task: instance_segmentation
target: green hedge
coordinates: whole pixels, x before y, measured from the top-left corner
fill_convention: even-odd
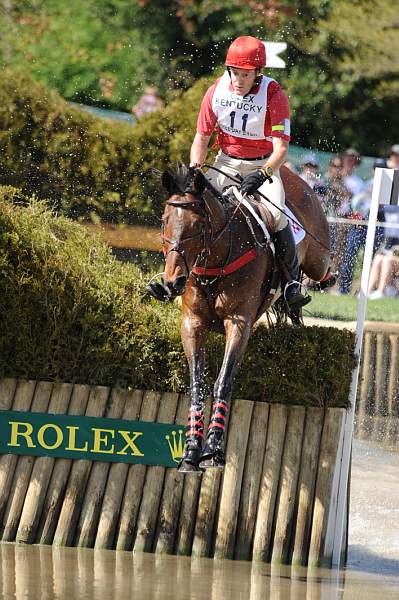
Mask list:
[[[127,386],[161,390],[187,390],[187,369],[179,334],[180,308],[175,304],[163,305],[145,296],[143,274],[132,265],[120,263],[113,258],[107,246],[77,223],[62,217],[55,217],[41,201],[30,201],[17,190],[0,186],[0,376]],[[346,406],[354,361],[353,354],[354,337],[352,333],[331,328],[279,326],[268,329],[260,325],[253,334],[234,388],[234,397],[300,404]],[[211,335],[208,346],[210,371],[209,382],[213,381],[222,361],[224,336]]]
[[[168,163],[187,159],[195,128],[197,114],[201,99],[209,81],[203,79],[164,110],[151,114],[134,127],[123,123],[97,118],[66,103],[56,92],[50,91],[21,73],[5,70],[3,74],[0,87],[0,184],[18,187],[25,193],[45,199],[61,214],[73,218],[99,220],[118,223],[155,223],[161,214],[164,196],[157,179],[146,173],[151,166],[163,170]]]

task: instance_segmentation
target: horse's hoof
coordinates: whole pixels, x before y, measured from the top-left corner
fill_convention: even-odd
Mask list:
[[[178,471],[181,473],[185,474],[192,473],[201,474],[202,470],[199,466],[186,461],[187,460],[182,460],[179,466],[178,467]]]
[[[220,469],[222,470],[225,466],[225,461],[224,454],[220,449],[211,454],[203,455],[200,460],[200,467],[204,469]]]

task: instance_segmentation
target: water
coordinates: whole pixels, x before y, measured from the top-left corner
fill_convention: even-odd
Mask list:
[[[318,570],[308,574],[304,568],[273,567],[263,564],[169,556],[98,550],[0,544],[0,597],[5,599],[30,600],[54,599],[107,600],[131,598],[143,600],[155,599],[160,600],[225,600],[263,600],[269,598],[273,600],[291,600],[358,599],[367,600],[375,598],[387,600],[399,598],[399,578],[352,572],[341,572]]]
[[[387,451],[369,442],[355,441],[352,466],[350,531],[348,567],[345,571],[319,570],[273,566],[267,564],[146,554],[135,554],[128,552],[44,546],[30,546],[0,543],[0,599],[35,600],[121,600],[125,599],[154,600],[300,600],[382,600],[399,599],[399,454]]]

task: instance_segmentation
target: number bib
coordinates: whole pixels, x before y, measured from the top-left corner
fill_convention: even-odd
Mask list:
[[[263,76],[261,82],[258,92],[254,94],[249,93],[244,97],[238,95],[229,89],[230,83],[230,77],[228,72],[226,71],[217,84],[212,99],[212,108],[217,118],[217,123],[221,130],[227,134],[242,138],[257,139],[266,139],[264,131],[267,107],[267,92],[269,84],[273,79]]]

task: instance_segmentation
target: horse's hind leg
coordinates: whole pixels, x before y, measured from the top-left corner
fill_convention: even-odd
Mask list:
[[[207,438],[200,462],[200,466],[204,468],[214,467],[219,468],[223,468],[225,463],[224,452],[224,438],[226,422],[230,405],[234,378],[241,362],[247,345],[253,320],[249,318],[241,317],[235,317],[225,322],[226,336],[226,342],[224,359],[217,379],[214,386],[214,398],[210,422],[208,427]]]

